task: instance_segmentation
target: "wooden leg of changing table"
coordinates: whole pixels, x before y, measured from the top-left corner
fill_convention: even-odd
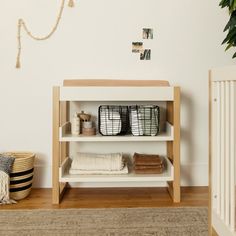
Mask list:
[[[59,94],[60,92],[59,87],[53,87],[53,139],[52,162],[52,203],[55,204],[59,204],[60,200],[60,191],[59,174],[60,154],[60,148],[59,135],[60,115],[60,103],[59,99],[60,95]]]
[[[174,136],[173,141],[168,141],[167,144],[167,156],[172,163],[174,168],[174,180],[170,182],[168,182],[168,189],[171,196],[174,202],[176,203],[180,202],[180,88],[175,86],[174,91],[174,100],[169,102],[167,102],[167,120],[172,126],[173,124],[174,132]]]
[[[68,122],[70,118],[69,115],[69,107],[70,103],[67,101],[61,101],[60,104],[60,126],[61,126],[67,122]],[[67,142],[60,142],[60,157],[59,166],[69,155],[69,143]],[[68,184],[66,183],[60,183],[60,200],[61,200],[66,189]]]

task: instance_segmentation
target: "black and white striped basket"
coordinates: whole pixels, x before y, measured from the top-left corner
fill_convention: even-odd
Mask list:
[[[34,167],[34,163],[35,155],[34,153],[26,152],[8,152],[7,155],[15,157],[15,160],[12,168],[12,172],[10,174],[10,197],[15,200],[20,200],[28,196],[30,193],[33,181]]]

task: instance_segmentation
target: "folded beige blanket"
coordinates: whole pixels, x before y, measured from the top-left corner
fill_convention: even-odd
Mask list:
[[[111,153],[107,154],[87,153],[78,153],[78,155],[73,158],[72,162],[71,169],[76,170],[90,170],[98,171],[96,170],[113,171],[118,171],[123,169],[124,167],[124,162],[122,157],[122,153]]]
[[[86,170],[72,169],[72,168],[69,170],[69,174],[75,174],[88,175],[92,174],[99,175],[113,175],[128,174],[128,168],[126,164],[125,165],[123,168],[124,169],[118,170],[112,170],[114,171],[110,170]]]

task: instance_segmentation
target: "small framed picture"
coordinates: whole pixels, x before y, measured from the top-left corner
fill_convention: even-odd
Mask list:
[[[140,60],[151,60],[151,49],[147,49],[143,50],[140,54]]]
[[[139,52],[143,51],[143,42],[132,42],[132,52],[135,53],[141,53]]]
[[[143,39],[153,39],[153,29],[149,28],[143,28]]]

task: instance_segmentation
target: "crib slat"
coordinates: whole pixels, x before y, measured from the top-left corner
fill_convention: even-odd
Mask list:
[[[230,142],[230,92],[229,81],[225,81],[225,186],[225,222],[228,227],[229,225],[229,221],[230,207],[229,203],[230,197],[229,190],[230,170],[229,156]]]
[[[230,184],[230,227],[233,232],[235,229],[235,147],[234,149],[235,143],[235,97],[235,83],[234,81],[230,81]]]
[[[224,146],[225,142],[225,119],[225,82],[220,82],[221,96],[221,104],[220,117],[221,127],[220,144],[221,148],[220,157],[220,170],[221,168],[220,175],[220,189],[221,201],[220,206],[221,204],[220,211],[220,215],[222,220],[225,220],[225,144]]]
[[[217,177],[216,186],[217,199],[216,210],[218,215],[220,215],[221,209],[221,200],[220,187],[221,181],[220,177],[221,165],[220,155],[221,151],[220,139],[221,135],[221,124],[220,120],[221,116],[221,95],[220,82],[216,82],[216,99],[217,103],[216,114],[216,147],[217,151],[216,152],[216,179]]]

